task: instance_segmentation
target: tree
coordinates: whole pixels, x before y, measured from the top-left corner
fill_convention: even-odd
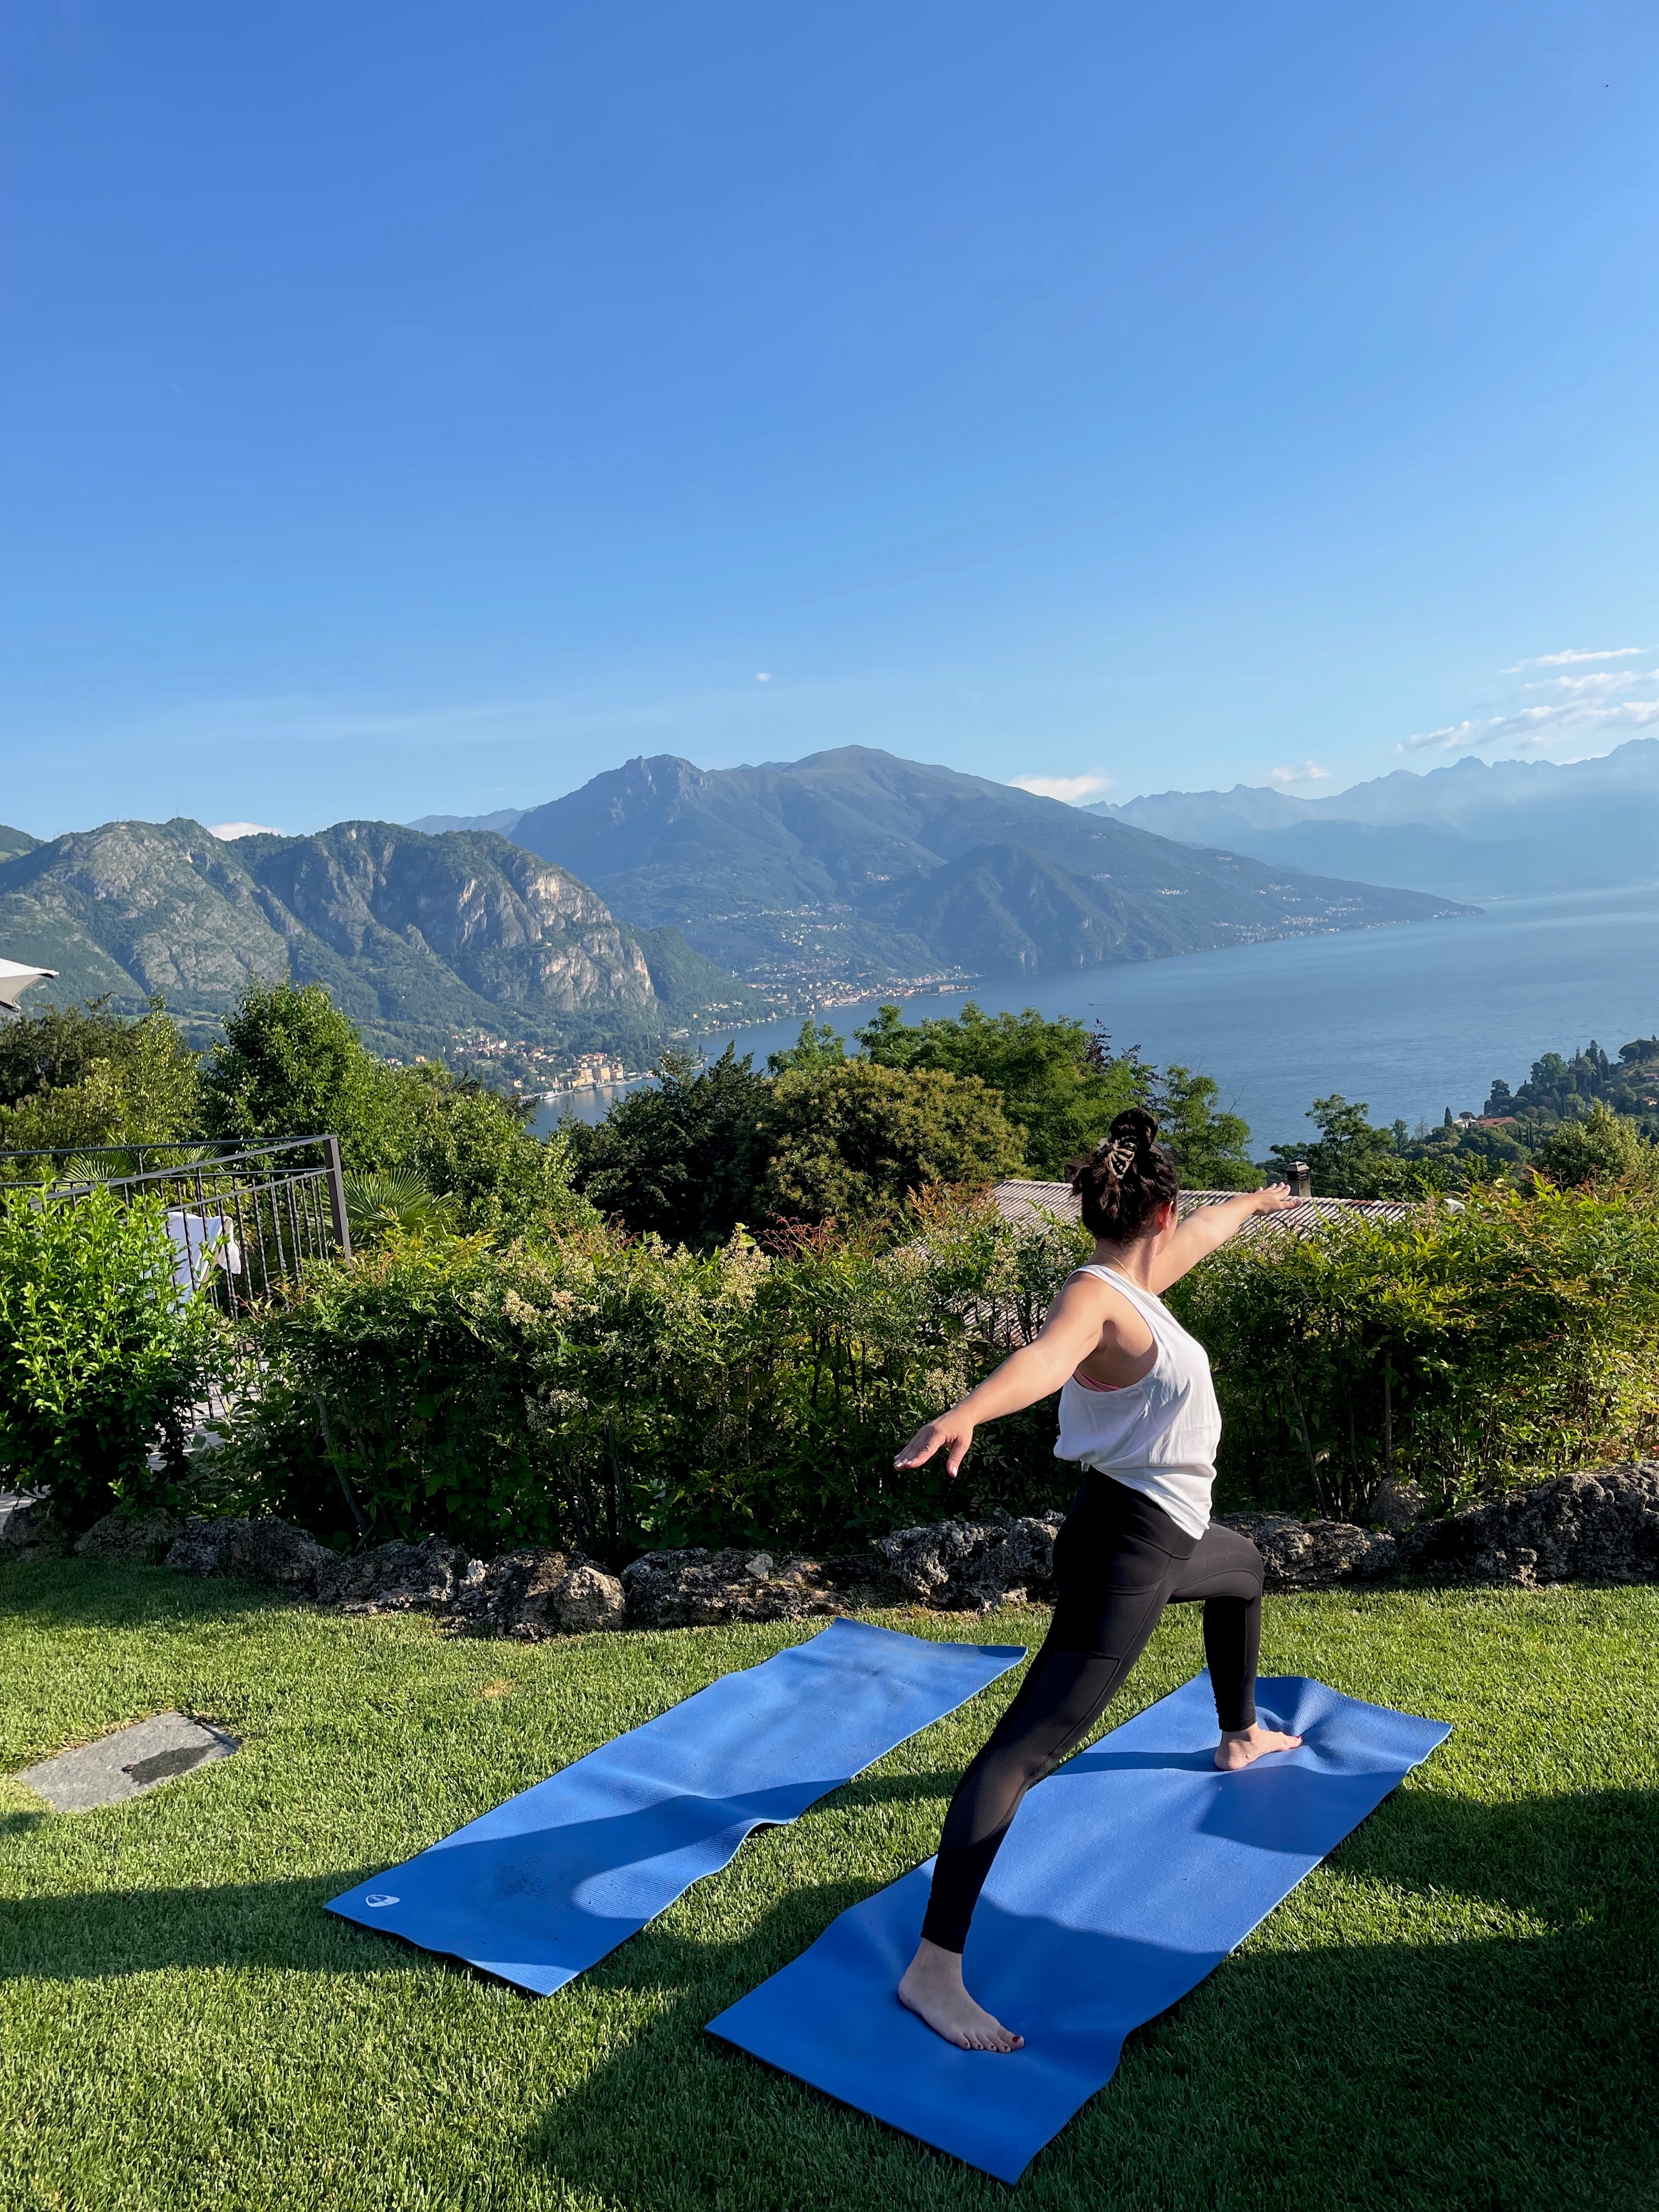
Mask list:
[[[1603,1102],[1596,1099],[1585,1116],[1561,1121],[1535,1152],[1534,1164],[1560,1187],[1576,1187],[1602,1180],[1615,1181],[1642,1171],[1655,1162],[1655,1147],[1643,1139],[1634,1121],[1618,1115]]]
[[[416,1176],[437,1199],[451,1195],[464,1230],[524,1234],[586,1214],[570,1190],[571,1149],[568,1139],[544,1145],[525,1127],[534,1103],[509,1097],[434,1062],[400,1069],[377,1058],[322,986],[252,987],[225,1022],[224,1040],[210,1058],[202,1079],[208,1133],[254,1145],[329,1133],[340,1138],[343,1164],[351,1171]]]
[[[1370,1124],[1368,1104],[1335,1094],[1314,1101],[1308,1115],[1320,1130],[1318,1142],[1302,1146],[1277,1145],[1270,1149],[1273,1165],[1287,1172],[1298,1159],[1307,1161],[1315,1192],[1316,1195],[1374,1198],[1416,1194],[1425,1179],[1401,1155],[1410,1136],[1404,1121],[1381,1127]]]
[[[892,1217],[910,1193],[940,1185],[982,1188],[1022,1165],[1022,1133],[1009,1123],[995,1096],[977,1076],[957,1077],[943,1070],[897,1068],[859,1058],[824,1067],[792,1069],[772,1082],[766,1121],[770,1152],[763,1196],[774,1218],[812,1222]]]
[[[572,1169],[577,1187],[603,1215],[618,1215],[635,1234],[655,1233],[671,1243],[705,1249],[726,1241],[739,1221],[755,1224],[761,1218],[759,1190],[767,1164],[766,1118],[769,1085],[754,1072],[751,1055],[738,1059],[731,1047],[705,1068],[687,1054],[665,1054],[657,1085],[626,1094],[596,1127],[571,1125]]]
[[[368,1050],[354,1024],[320,985],[283,984],[252,986],[223,1022],[224,1037],[208,1058],[202,1076],[204,1115],[208,1134],[257,1144],[330,1133],[338,1138],[349,1168],[393,1170],[405,1165],[413,1135],[411,1101],[398,1093],[392,1071]]]
[[[1025,1160],[1033,1175],[1055,1179],[1100,1139],[1123,1107],[1148,1099],[1157,1075],[1133,1053],[1115,1054],[1104,1033],[1069,1018],[1046,1018],[1033,1008],[988,1016],[969,1000],[955,1018],[932,1018],[909,1026],[896,1006],[883,1006],[871,1022],[854,1034],[868,1060],[889,1068],[941,1071],[962,1078],[975,1077],[1000,1096],[1003,1112],[1023,1133]]]
[[[568,1131],[541,1141],[525,1127],[535,1103],[494,1091],[471,1077],[458,1077],[440,1063],[422,1063],[411,1068],[386,1070],[410,1122],[407,1148],[399,1166],[435,1194],[453,1200],[454,1214],[463,1231],[530,1234],[550,1224],[565,1228],[595,1217],[572,1187],[573,1149]]]
[[[1174,1152],[1182,1183],[1191,1189],[1249,1190],[1260,1188],[1265,1180],[1262,1170],[1249,1158],[1249,1127],[1241,1115],[1215,1107],[1219,1088],[1214,1079],[1174,1064],[1164,1072],[1150,1102],[1159,1120],[1161,1139]]]
[[[198,1134],[201,1113],[198,1059],[157,998],[146,1015],[131,1023],[108,1011],[106,1000],[91,1001],[83,1008],[48,1008],[0,1029],[0,1149],[29,1151],[172,1142]]]
[[[810,1020],[804,1023],[796,1045],[769,1055],[769,1072],[775,1076],[792,1069],[821,1067],[841,1063],[846,1057],[844,1041],[830,1023],[815,1024]]]

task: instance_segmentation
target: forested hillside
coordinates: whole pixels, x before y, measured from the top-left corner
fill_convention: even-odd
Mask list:
[[[309,837],[250,836],[227,844],[191,820],[116,823],[34,846],[0,863],[0,939],[7,957],[58,969],[60,1002],[107,994],[115,1007],[137,1011],[156,993],[183,1017],[216,1021],[252,980],[322,982],[379,1050],[444,1052],[482,1033],[580,1049],[605,1046],[644,1057],[696,1021],[763,1013],[764,1004],[666,929],[636,931],[617,921],[604,900],[574,875],[487,832],[431,836],[386,823],[345,823]]]
[[[929,977],[1027,975],[1463,911],[1450,900],[1308,875],[1193,848],[998,783],[860,747],[843,747],[794,763],[707,771],[674,756],[636,759],[519,818],[514,841],[581,874],[635,922],[678,926],[698,951],[751,981],[791,994],[833,986],[872,988]]]

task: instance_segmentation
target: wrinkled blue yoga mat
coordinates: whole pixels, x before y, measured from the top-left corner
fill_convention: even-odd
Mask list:
[[[898,2004],[895,1986],[918,1941],[933,1862],[841,1916],[805,1953],[709,2024],[712,2033],[873,2116],[1009,2183],[1113,2073],[1126,2035],[1188,1993],[1450,1732],[1447,1725],[1350,1699],[1310,1679],[1278,1677],[1257,1686],[1263,1723],[1305,1735],[1305,1746],[1225,1776],[1212,1766],[1218,1726],[1206,1676],[1201,1674],[1070,1760],[1028,1797],[995,1863],[973,1922],[963,1966],[972,1994],[1027,2040],[1013,2055],[966,2052],[948,2045]]]
[[[714,1682],[656,1718],[600,1747],[389,1872],[332,1900],[329,1911],[465,1961],[535,1994],[550,1995],[665,1910],[694,1881],[726,1866],[753,1827],[787,1822],[917,1731],[953,1711],[1021,1659],[1024,1648],[939,1643],[840,1619],[809,1641]]]

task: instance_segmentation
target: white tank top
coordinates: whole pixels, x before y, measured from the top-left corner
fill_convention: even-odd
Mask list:
[[[1182,1328],[1157,1296],[1136,1285],[1115,1267],[1094,1262],[1078,1271],[1100,1279],[1128,1299],[1149,1324],[1155,1343],[1155,1364],[1139,1382],[1115,1389],[1068,1378],[1061,1389],[1056,1456],[1086,1465],[1149,1497],[1187,1534],[1198,1539],[1208,1525],[1221,1419],[1206,1353],[1201,1345]]]

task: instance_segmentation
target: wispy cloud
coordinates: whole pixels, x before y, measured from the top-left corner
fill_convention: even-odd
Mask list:
[[[271,826],[243,821],[209,825],[209,834],[222,842],[231,842],[247,836],[264,834],[283,836],[284,832]]]
[[[1332,771],[1310,757],[1298,766],[1275,766],[1256,779],[1257,787],[1283,790],[1299,785],[1312,783],[1331,779]]]
[[[1601,650],[1569,649],[1523,660],[1499,672],[1508,674],[1518,673],[1530,668],[1559,666],[1587,662],[1602,661],[1638,656],[1649,648],[1633,647]]]
[[[1614,704],[1597,705],[1571,699],[1554,705],[1522,708],[1512,714],[1485,720],[1471,720],[1409,738],[1395,747],[1397,753],[1413,753],[1428,750],[1468,750],[1492,745],[1507,745],[1524,750],[1540,749],[1563,737],[1593,732],[1609,734],[1641,731],[1659,720],[1659,700],[1626,700]]]
[[[1633,684],[1650,683],[1659,677],[1659,670],[1639,672],[1620,670],[1533,680],[1521,687],[1527,691],[1547,690],[1571,696],[1585,696],[1600,694]]]
[[[1076,805],[1101,794],[1112,787],[1115,779],[1103,774],[1096,773],[1068,777],[1020,776],[1010,780],[1012,786],[1030,793],[1053,799],[1066,804]]]

